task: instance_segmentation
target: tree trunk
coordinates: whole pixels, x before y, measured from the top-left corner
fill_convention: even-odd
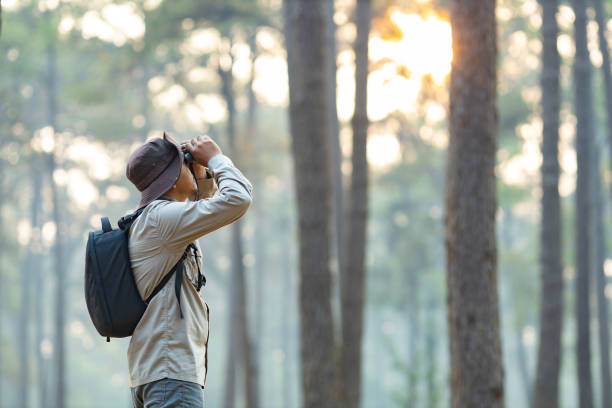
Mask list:
[[[596,216],[598,262],[597,267],[597,287],[599,334],[601,353],[601,376],[602,398],[602,408],[612,408],[612,397],[611,393],[612,381],[610,371],[610,354],[608,308],[608,303],[605,294],[605,277],[603,269],[603,262],[605,258],[605,234],[603,222],[604,204],[602,193],[601,178],[598,165],[596,171],[596,178],[593,179],[595,184]],[[612,76],[608,42],[606,38],[606,20],[602,0],[594,0],[595,14],[598,27],[599,48],[602,54],[602,70],[604,78],[606,101],[607,125],[607,134],[610,151],[612,154]],[[596,158],[595,162],[599,163],[599,150],[595,150]]]
[[[40,219],[39,215],[41,206],[41,169],[37,166],[32,166],[32,197],[30,217],[32,232],[26,255],[24,271],[21,275],[21,282],[22,292],[20,313],[19,332],[20,366],[20,375],[19,406],[24,408],[29,406],[30,362],[29,364],[30,346],[30,335],[29,337],[31,294],[33,277],[38,273],[37,266],[37,260],[40,249]],[[40,296],[37,292],[35,296]]]
[[[610,351],[609,320],[608,319],[608,303],[605,293],[606,279],[604,269],[604,265],[606,258],[604,220],[604,206],[605,204],[602,192],[602,183],[600,171],[600,153],[599,146],[592,150],[594,155],[593,162],[593,179],[594,186],[593,190],[594,208],[594,237],[596,244],[596,275],[597,279],[596,284],[598,315],[599,342],[600,346],[601,366],[602,408],[612,408],[611,396]]]
[[[55,152],[47,154],[47,168],[52,196],[53,218],[56,228],[53,255],[53,263],[56,276],[55,313],[55,340],[54,344],[55,366],[55,389],[56,407],[61,408],[65,406],[66,377],[65,362],[65,337],[64,333],[65,319],[65,304],[66,292],[65,265],[63,254],[63,246],[64,228],[61,215],[60,202],[60,190],[54,180],[53,175],[56,168]],[[57,62],[55,43],[51,39],[47,51],[47,75],[49,124],[55,133],[57,125],[57,90],[56,86],[57,72],[56,68]]]
[[[363,308],[364,302],[366,237],[368,212],[368,165],[366,152],[368,127],[367,106],[368,44],[370,26],[370,0],[358,0],[356,13],[357,23],[357,38],[354,46],[356,62],[355,87],[355,109],[352,122],[353,130],[352,174],[346,226],[347,235],[345,241],[343,267],[341,277],[342,331],[342,382],[344,386],[345,406],[352,407],[360,407],[361,350],[363,327]]]
[[[590,294],[590,253],[591,243],[589,229],[591,222],[591,216],[590,212],[592,165],[591,161],[592,119],[591,65],[587,45],[587,31],[586,0],[572,0],[575,16],[574,22],[576,51],[574,68],[575,108],[577,121],[576,136],[577,168],[576,201],[576,238],[576,280],[577,348],[577,369],[579,392],[579,408],[593,408],[591,367],[591,351],[589,327],[590,323],[589,298]]]
[[[556,19],[558,0],[542,0],[543,21],[542,26],[542,71],[541,75],[543,131],[541,179],[542,187],[540,245],[540,269],[541,279],[539,344],[533,406],[535,408],[558,408],[559,377],[561,358],[561,346],[563,283],[561,257],[561,226],[560,199],[558,190],[559,174],[558,152],[560,91],[559,87],[560,59],[557,47],[558,27]]]
[[[532,381],[529,368],[527,352],[523,343],[521,330],[514,330],[515,334],[516,350],[516,355],[518,367],[526,405],[526,407],[531,407],[532,401],[533,401],[532,396],[533,395],[532,388]]]
[[[140,84],[142,88],[140,93],[141,99],[141,113],[143,117],[144,123],[141,129],[141,139],[146,142],[151,128],[150,107],[150,99],[148,86],[149,76],[149,70],[146,62],[142,62],[141,65],[141,73]],[[144,60],[145,56],[144,54],[140,56]]]
[[[408,329],[407,350],[407,358],[406,363],[409,375],[407,383],[406,392],[408,406],[414,406],[418,404],[418,387],[421,364],[419,357],[419,337],[421,333],[421,325],[419,319],[419,300],[420,284],[416,269],[409,268],[406,272],[406,290],[407,294],[406,325]]]
[[[255,263],[253,273],[255,281],[254,306],[252,333],[253,345],[252,361],[255,378],[254,380],[258,397],[262,388],[262,372],[259,358],[263,355],[264,311],[263,313],[264,284],[266,277],[266,250],[265,245],[266,241],[261,238],[265,236],[266,216],[265,210],[266,206],[264,194],[261,194],[253,205],[254,216],[254,247]],[[259,139],[257,116],[257,101],[253,87],[255,76],[254,64],[258,54],[255,33],[249,37],[249,45],[251,50],[253,67],[247,93],[248,97],[247,131],[250,136],[250,152],[256,158],[261,158],[263,141]],[[261,185],[262,175],[262,168],[260,160],[251,160],[251,168],[253,185]]]
[[[4,219],[3,215],[5,196],[5,184],[4,180],[5,176],[5,164],[3,160],[0,160],[0,236],[0,265],[2,265],[5,251],[5,241],[3,228],[4,224],[3,223]],[[4,281],[4,268],[0,268],[0,296],[3,300],[5,296],[3,289],[4,287],[3,279]],[[0,336],[0,367],[4,367],[3,354],[4,346],[2,340],[2,336]],[[3,309],[0,304],[0,333],[5,333],[4,324],[2,317],[4,313]],[[0,403],[2,400],[3,394],[2,379],[2,374],[0,370]]]
[[[451,377],[451,408],[484,407],[496,408],[504,406],[503,368],[500,335],[496,269],[497,255],[495,230],[496,194],[495,166],[497,123],[496,94],[496,60],[497,54],[495,8],[495,1],[477,0],[453,0],[451,8],[454,53],[450,89],[450,139],[448,153],[446,204],[447,291]]]
[[[334,393],[341,398],[344,394],[344,386],[341,371],[341,357],[343,344],[342,337],[342,312],[341,277],[343,261],[342,257],[344,234],[343,228],[345,214],[343,202],[343,183],[341,167],[342,163],[342,156],[339,137],[339,124],[337,110],[337,94],[336,25],[334,21],[335,5],[335,0],[325,0],[326,39],[329,52],[326,68],[328,84],[327,88],[328,106],[329,145],[328,149],[330,174],[324,178],[328,181],[332,201],[331,214],[333,222],[332,227],[331,256],[333,260],[331,297],[332,307],[332,318],[334,330],[334,341],[339,352],[336,356],[338,360],[335,367],[336,389]]]
[[[342,156],[339,137],[339,124],[337,110],[337,82],[336,77],[337,73],[336,52],[336,25],[334,21],[334,0],[326,0],[327,41],[329,49],[329,54],[327,70],[329,85],[327,89],[329,101],[329,129],[330,134],[329,142],[330,166],[332,173],[330,179],[333,204],[333,217],[335,224],[335,230],[336,252],[338,271],[342,270],[343,233],[344,213],[342,171],[341,173]]]
[[[45,331],[44,304],[44,300],[46,297],[46,285],[42,285],[45,280],[45,272],[43,269],[42,254],[43,248],[41,238],[41,229],[39,224],[39,228],[33,233],[34,244],[37,246],[33,269],[35,272],[33,276],[34,282],[34,315],[34,348],[33,352],[36,357],[38,391],[37,393],[38,407],[45,408],[50,405],[49,396],[49,385],[48,364],[42,354],[41,347]],[[38,199],[42,204],[42,174],[40,172],[38,181],[41,185],[38,190],[39,195]]]
[[[300,280],[299,284],[302,391],[304,408],[322,408],[335,406],[334,349],[333,325],[331,309],[330,230],[331,194],[327,177],[330,173],[328,160],[329,132],[329,113],[327,87],[328,76],[324,68],[329,57],[326,36],[325,5],[324,0],[285,0],[285,30],[288,65],[290,100],[290,127],[292,139],[298,218]]]
[[[232,298],[230,327],[234,327],[231,339],[236,338],[235,348],[229,350],[230,354],[236,353],[239,357],[240,363],[243,368],[247,404],[247,408],[257,408],[257,398],[256,375],[251,354],[251,346],[249,338],[248,321],[243,258],[244,253],[242,243],[242,225],[239,220],[231,226],[232,232],[231,236],[232,256]],[[236,112],[231,65],[228,70],[219,67],[219,74],[222,80],[222,93],[227,104],[228,112],[227,130],[229,151],[234,160],[238,160],[239,150],[236,145],[236,132],[235,128]],[[237,361],[229,357],[228,362],[228,369],[226,391],[226,399],[233,388],[236,379],[230,379],[231,374],[236,375],[235,367],[230,368],[230,363]],[[233,405],[225,405],[230,407]]]
[[[437,321],[435,312],[437,303],[437,299],[430,299],[427,306],[427,311],[425,339],[425,359],[427,367],[426,376],[426,384],[427,408],[435,408],[439,406],[441,400],[440,391],[438,388],[437,380],[438,354],[438,330],[435,325]]]
[[[282,310],[282,345],[284,357],[283,361],[282,392],[282,407],[288,407],[293,406],[293,401],[291,393],[293,388],[290,379],[292,378],[290,370],[290,333],[289,326],[291,319],[291,307],[290,303],[293,286],[291,276],[292,272],[290,256],[290,250],[287,245],[282,252],[283,260],[282,265],[284,265],[283,272]],[[290,230],[287,224],[283,231]]]

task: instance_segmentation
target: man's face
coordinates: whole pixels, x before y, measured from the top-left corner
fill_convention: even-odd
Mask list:
[[[193,194],[197,192],[197,186],[194,179],[192,174],[187,164],[183,162],[179,178],[176,183],[176,188],[178,192],[187,196],[191,196]]]

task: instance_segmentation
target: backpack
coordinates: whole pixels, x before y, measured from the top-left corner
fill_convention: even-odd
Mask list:
[[[131,225],[146,207],[143,207],[134,213],[121,218],[118,223],[119,229],[113,229],[107,217],[101,219],[102,229],[89,233],[86,251],[85,274],[85,295],[88,312],[93,323],[100,335],[107,338],[108,343],[111,337],[121,338],[131,336],[152,298],[162,289],[176,271],[175,293],[179,306],[180,318],[184,318],[180,304],[180,297],[182,281],[183,263],[189,253],[190,248],[197,254],[197,248],[191,242],[180,259],[155,288],[151,295],[145,301],[141,298],[137,288],[130,262],[128,246],[128,232]],[[197,262],[199,273],[197,291],[207,282]]]

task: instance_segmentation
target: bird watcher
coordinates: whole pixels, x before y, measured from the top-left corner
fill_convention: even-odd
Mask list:
[[[134,407],[203,407],[208,362],[209,308],[199,290],[207,283],[203,272],[202,251],[197,239],[237,220],[243,216],[251,204],[251,184],[209,136],[201,136],[179,144],[165,132],[163,137],[149,140],[132,153],[127,164],[126,176],[142,194],[137,211],[119,219],[119,229],[112,230],[108,218],[102,218],[102,230],[89,233],[85,278],[85,293],[89,313],[99,333],[106,338],[131,336],[127,354],[131,392]]]

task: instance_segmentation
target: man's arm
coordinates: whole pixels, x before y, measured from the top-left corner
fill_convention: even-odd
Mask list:
[[[168,202],[159,210],[157,223],[161,236],[170,246],[183,248],[198,238],[233,222],[242,217],[249,207],[252,200],[252,186],[246,178],[233,164],[229,158],[220,153],[210,159],[207,163],[219,188],[218,194],[211,198],[190,202]]]

